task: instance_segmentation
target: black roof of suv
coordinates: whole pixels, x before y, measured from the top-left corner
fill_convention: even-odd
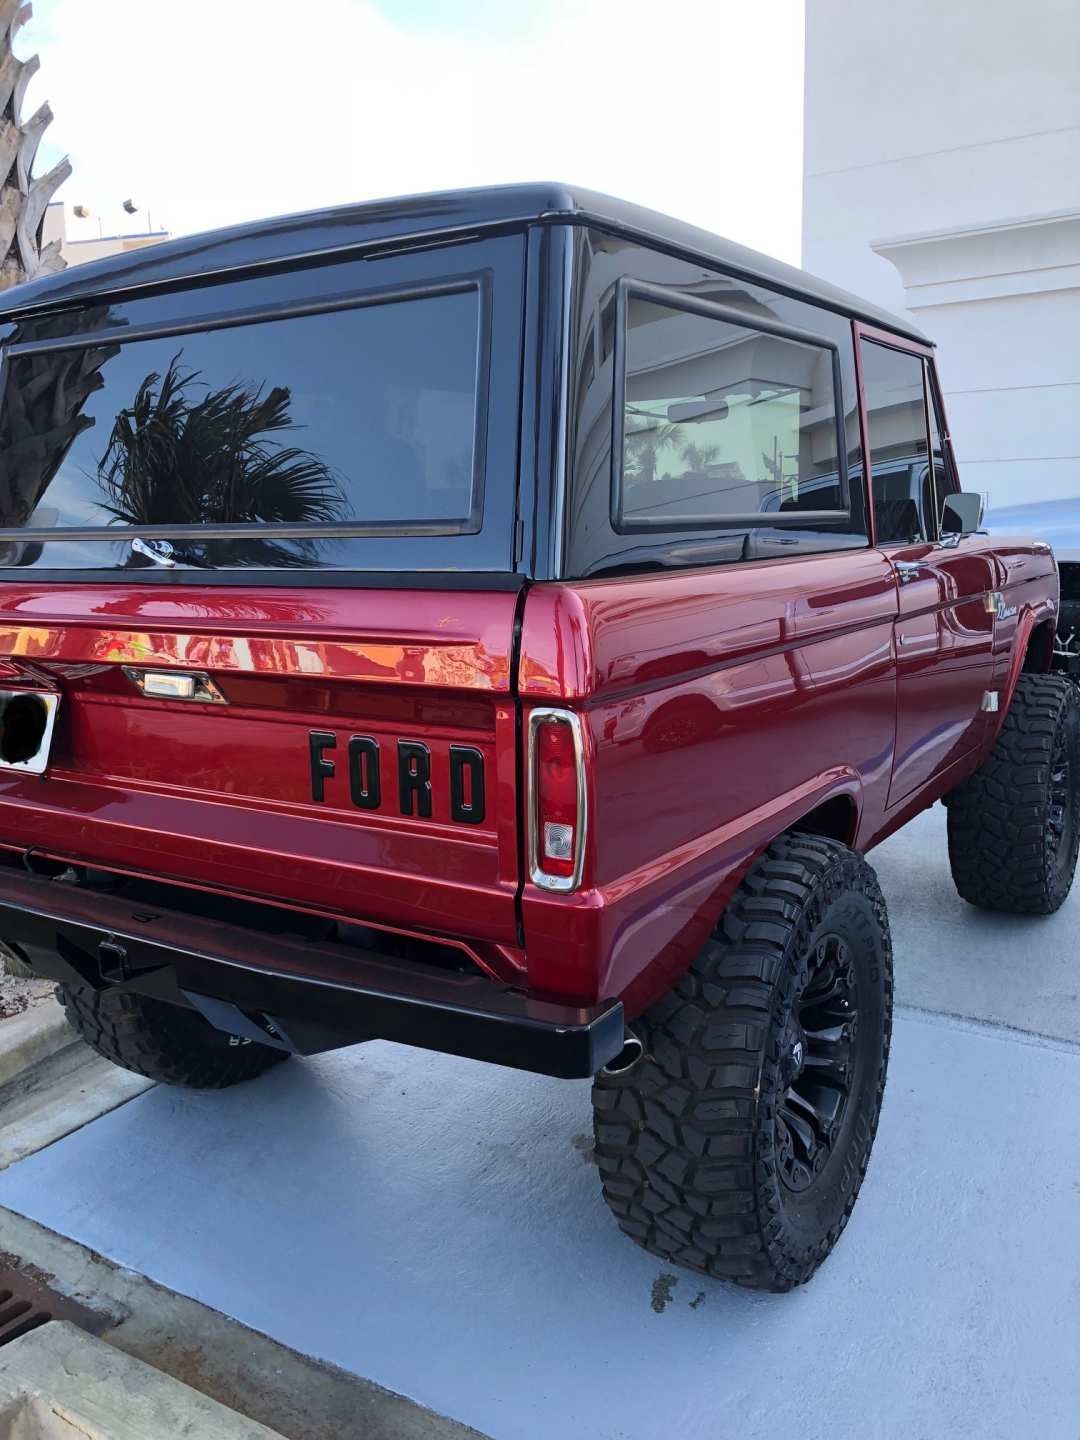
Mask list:
[[[356,249],[377,250],[425,237],[448,238],[535,222],[585,224],[717,266],[726,271],[808,299],[836,311],[930,343],[911,322],[780,261],[651,210],[601,194],[556,183],[533,183],[441,192],[360,203],[273,218],[183,237],[112,256],[20,285],[0,296],[0,318],[77,304],[92,298],[167,285]]]

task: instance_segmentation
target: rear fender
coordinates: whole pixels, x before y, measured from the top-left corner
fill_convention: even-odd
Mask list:
[[[851,843],[857,837],[862,809],[862,785],[858,773],[847,767],[835,767],[641,868],[601,887],[590,887],[570,896],[552,896],[526,885],[524,903],[530,985],[540,992],[571,993],[592,969],[591,995],[622,997],[627,1016],[637,1015],[670,989],[694,961],[743,878],[773,840],[789,830],[804,827]],[[607,961],[598,975],[595,969],[597,956]]]
[[[636,893],[636,913],[679,914],[697,894],[701,898],[690,922],[655,953],[657,957],[626,985],[618,987],[618,971],[625,961],[620,944],[624,934],[613,934],[608,985],[599,993],[622,996],[627,1015],[639,1013],[666,992],[692,964],[745,878],[773,841],[789,831],[805,829],[853,844],[857,835],[862,804],[862,782],[856,771],[839,766],[713,833],[711,847],[700,855],[698,863],[690,863],[670,875],[668,892],[648,899],[643,889]]]

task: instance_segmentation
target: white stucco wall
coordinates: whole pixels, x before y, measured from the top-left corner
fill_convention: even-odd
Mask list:
[[[989,492],[992,512],[1042,502],[1044,507],[1016,520],[1053,536],[1069,519],[1070,499],[1080,520],[1080,4],[1075,0],[961,0],[944,7],[939,0],[807,0],[803,266],[894,309],[908,310],[939,345],[939,363],[965,487]]]

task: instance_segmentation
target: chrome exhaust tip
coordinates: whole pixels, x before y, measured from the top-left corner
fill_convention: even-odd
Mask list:
[[[644,1057],[645,1051],[643,1043],[632,1030],[627,1029],[622,1048],[612,1060],[599,1071],[601,1075],[610,1078],[621,1078],[633,1071]]]

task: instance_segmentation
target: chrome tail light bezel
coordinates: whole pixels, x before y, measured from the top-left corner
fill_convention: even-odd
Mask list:
[[[581,887],[588,831],[588,808],[585,763],[585,747],[581,716],[564,708],[538,707],[531,710],[528,717],[526,755],[527,787],[527,832],[529,876],[533,884],[549,892],[569,893]],[[577,818],[573,870],[570,876],[553,876],[543,871],[539,829],[539,785],[537,773],[537,732],[544,723],[568,724],[572,733],[576,778]]]

